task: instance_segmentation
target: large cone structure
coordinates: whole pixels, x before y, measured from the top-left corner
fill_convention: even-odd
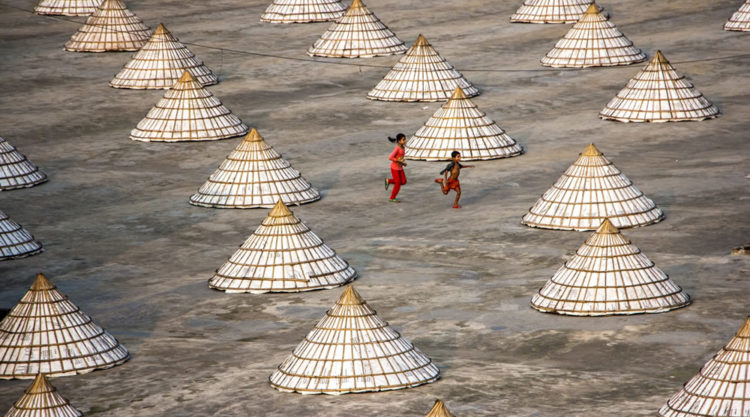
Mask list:
[[[431,46],[421,33],[414,44],[394,66],[390,72],[370,91],[367,97],[374,100],[391,101],[444,101],[449,99],[457,87],[462,88],[466,97],[473,97],[479,95],[478,90],[467,80]]]
[[[663,212],[648,198],[591,143],[578,158],[553,185],[550,189],[546,191],[523,218],[522,223],[528,226],[549,229],[586,231],[597,229],[606,217],[618,228],[627,228],[647,225],[661,221],[664,217]]]
[[[402,54],[406,49],[404,43],[373,14],[364,4],[361,0],[354,0],[346,13],[323,34],[309,49],[307,53],[312,56],[339,58],[358,58]]]
[[[0,210],[0,261],[25,257],[37,254],[43,251],[41,243],[35,241],[32,235],[21,226],[12,220],[4,213]]]
[[[731,31],[750,31],[750,0],[747,0],[739,9],[737,12],[735,12],[724,26],[724,30]]]
[[[579,20],[594,0],[524,0],[522,5],[510,19],[512,23],[573,23]]]
[[[150,36],[149,28],[119,0],[103,0],[94,13],[87,19],[85,23],[72,37],[65,45],[65,50],[77,52],[136,51],[144,45]]]
[[[566,262],[531,300],[531,307],[543,312],[582,316],[594,316],[665,312],[690,304],[690,297],[663,272],[613,226],[609,220],[605,219],[597,230],[578,250],[573,258]]]
[[[114,337],[98,326],[41,274],[38,274],[30,289],[17,304],[0,323],[0,379],[22,379],[33,378],[40,373],[50,376],[59,376],[86,373],[98,369],[108,368],[121,364],[129,359],[129,353]]]
[[[644,61],[647,56],[639,49],[634,47],[632,42],[628,39],[601,13],[596,5],[592,3],[583,16],[566,34],[547,55],[540,60],[544,66],[557,67],[580,68],[599,66],[608,66],[627,65]]]
[[[36,14],[45,15],[85,16],[91,15],[103,0],[41,0],[35,8],[34,10]]]
[[[31,187],[43,183],[47,181],[47,176],[35,165],[30,162],[24,155],[17,151],[15,147],[8,143],[4,138],[0,137],[0,190],[6,191],[15,189]]]
[[[336,20],[342,16],[347,8],[342,4],[340,0],[273,0],[273,4],[269,5],[259,20],[270,23],[306,23],[330,21]]]
[[[154,142],[204,141],[219,140],[244,135],[249,128],[205,88],[198,83],[189,71],[184,71],[180,79],[147,114],[130,133],[130,138],[137,141]]]
[[[439,371],[432,361],[379,317],[350,285],[345,290],[339,299],[314,328],[270,377],[270,384],[277,390],[307,394],[339,394],[400,389],[412,387],[436,381],[439,377]]]
[[[285,204],[304,204],[320,199],[320,193],[270,146],[264,140],[256,130],[252,130],[200,188],[197,193],[190,197],[190,203],[199,206],[217,208],[246,208],[273,207],[280,198]]]
[[[739,417],[750,416],[750,316],[745,322],[733,338],[710,360],[701,368],[700,372],[688,381],[679,392],[674,395],[659,411],[659,417]]]
[[[31,385],[26,389],[24,393],[14,404],[4,417],[83,417],[82,413],[70,405],[69,401],[57,393],[56,389],[50,384],[44,375],[38,374]]]
[[[110,86],[117,88],[136,89],[167,89],[172,87],[180,78],[187,69],[196,81],[204,86],[218,83],[218,79],[211,70],[161,24],[160,24],[148,41],[110,82]]]
[[[279,200],[259,227],[215,274],[209,281],[209,287],[231,293],[248,292],[256,294],[270,292],[295,292],[334,288],[356,279],[357,273],[315,234]]]
[[[435,402],[432,408],[425,417],[454,417],[454,415],[449,411],[444,402],[438,399]]]
[[[720,111],[708,100],[683,76],[678,74],[659,50],[650,63],[633,78],[628,83],[607,105],[599,114],[600,118],[625,122],[657,122],[680,121],[698,121],[717,117]]]
[[[460,151],[462,160],[481,160],[502,158],[516,156],[523,153],[523,149],[493,121],[486,117],[485,113],[480,111],[474,103],[466,96],[461,88],[457,87],[449,101],[436,111],[432,117],[405,144],[405,158],[409,159],[435,161],[451,159],[451,151]]]

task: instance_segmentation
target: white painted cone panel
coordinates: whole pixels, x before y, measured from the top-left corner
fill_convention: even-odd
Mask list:
[[[31,187],[43,183],[47,181],[47,176],[41,171],[13,146],[0,136],[0,190],[10,190]]]
[[[750,0],[748,0],[740,7],[738,11],[733,14],[730,19],[726,22],[724,26],[724,30],[731,31],[750,31]]]
[[[87,16],[92,14],[101,3],[103,0],[41,0],[35,8],[35,13],[42,15],[54,15],[77,16]]]
[[[511,23],[576,23],[595,0],[524,0],[522,5],[510,19]]]
[[[20,225],[12,220],[4,213],[0,210],[0,261],[25,257],[37,254],[43,251],[41,243],[34,240],[33,236]]]
[[[71,406],[68,400],[61,396],[53,386],[48,381],[45,375],[38,374],[31,385],[26,389],[24,393],[14,404],[4,417],[81,417],[84,415],[80,411]]]
[[[273,23],[307,23],[333,21],[338,19],[343,16],[347,8],[342,4],[340,0],[274,0],[272,4],[266,9],[260,20],[264,22]]]
[[[126,8],[125,4],[119,0],[103,0],[94,13],[87,19],[85,23],[71,38],[65,45],[65,50],[77,52],[136,51],[144,45],[150,36],[149,28],[144,24],[142,20]]]

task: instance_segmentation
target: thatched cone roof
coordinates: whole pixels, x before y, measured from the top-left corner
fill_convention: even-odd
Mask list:
[[[35,8],[34,10],[36,14],[45,15],[85,16],[91,15],[103,0],[41,0]]]
[[[342,4],[340,0],[273,0],[272,4],[266,9],[260,20],[264,22],[273,23],[307,23],[331,21],[339,19],[346,12],[346,7]]]
[[[4,191],[30,187],[43,183],[47,181],[47,176],[44,172],[40,171],[38,167],[32,163],[12,145],[5,140],[4,138],[0,137],[0,190]]]
[[[9,218],[4,212],[0,211],[0,261],[25,257],[35,255],[43,251],[42,245],[25,229],[20,225]]]
[[[747,0],[744,4],[740,6],[739,10],[732,15],[728,21],[724,24],[724,30],[731,31],[750,31],[750,0]]]
[[[142,20],[130,11],[121,0],[103,0],[94,13],[87,19],[85,23],[71,38],[65,45],[65,50],[77,52],[136,51],[144,45],[150,36],[149,29]]]
[[[68,400],[61,396],[53,386],[48,381],[45,375],[41,374],[37,374],[31,385],[26,389],[24,393],[13,405],[3,417],[82,417],[83,413],[71,406]]]
[[[580,19],[590,5],[595,0],[524,0],[522,5],[510,19],[511,23],[537,23],[541,24],[550,23],[575,23]]]

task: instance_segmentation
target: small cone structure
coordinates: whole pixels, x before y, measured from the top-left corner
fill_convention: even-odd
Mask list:
[[[94,13],[87,19],[85,23],[71,38],[65,45],[65,50],[75,52],[136,51],[145,44],[150,35],[149,29],[140,18],[127,9],[124,3],[119,0],[103,0]]]
[[[50,376],[60,376],[87,373],[97,369],[109,368],[123,363],[129,359],[129,353],[114,337],[98,326],[40,273],[36,278],[30,289],[0,323],[0,379],[24,379],[33,378],[40,373]]]
[[[13,146],[0,136],[0,190],[4,191],[30,187],[46,182],[47,178],[46,174],[41,171]]]
[[[607,218],[597,230],[578,250],[573,258],[566,262],[531,300],[531,306],[539,311],[566,315],[587,316],[595,316],[666,312],[690,304],[690,297],[636,247],[618,231]]]
[[[130,133],[130,139],[147,142],[211,141],[235,137],[245,134],[249,130],[247,126],[206,89],[197,82],[190,72],[186,70],[176,84],[164,94],[163,98],[155,105]]]
[[[451,159],[451,151],[460,151],[462,160],[483,160],[510,157],[522,154],[523,150],[514,139],[509,136],[493,121],[486,117],[464,93],[460,87],[456,87],[452,97],[405,143],[405,159],[436,161]]]
[[[600,118],[624,122],[658,122],[681,121],[698,121],[717,117],[720,111],[708,100],[683,76],[679,74],[659,50],[650,63],[633,78],[628,83],[607,105],[599,114]]]
[[[671,397],[659,411],[658,416],[666,417],[741,417],[750,415],[750,357],[750,318],[749,316],[734,337],[710,360],[702,367],[698,374],[691,378],[678,393]]]
[[[211,70],[161,24],[160,24],[148,41],[110,82],[110,86],[115,88],[138,89],[169,89],[177,82],[186,70],[190,72],[196,82],[204,86],[218,83],[218,79]]]
[[[390,72],[370,91],[367,97],[372,100],[393,101],[446,101],[451,97],[457,87],[462,88],[466,97],[473,97],[479,95],[478,90],[435,50],[421,33],[414,44],[394,66]]]
[[[0,261],[25,257],[35,255],[43,251],[42,245],[34,239],[32,235],[21,226],[12,220],[4,213],[0,210]]]
[[[190,204],[198,206],[217,208],[272,208],[280,198],[286,204],[302,204],[320,200],[320,193],[297,171],[261,137],[254,127],[219,167],[190,199]]]
[[[724,30],[731,31],[750,31],[750,0],[747,0],[731,17],[724,25]]]
[[[544,66],[563,68],[577,68],[627,65],[644,61],[647,56],[639,49],[634,47],[632,42],[623,35],[599,10],[595,3],[592,3],[582,17],[541,61]]]
[[[404,389],[436,381],[439,377],[439,371],[429,358],[377,316],[375,312],[349,284],[335,304],[307,335],[304,339],[270,377],[271,386],[281,391],[308,394],[337,394]]]
[[[643,226],[661,221],[664,217],[662,210],[636,188],[630,180],[591,143],[578,158],[542,196],[522,219],[522,223],[528,226],[549,229],[586,231],[597,229],[606,217],[618,228],[626,228]]]
[[[68,400],[60,395],[43,374],[37,374],[33,382],[5,415],[5,417],[82,417],[83,413],[71,406]]]
[[[85,16],[91,15],[101,3],[103,0],[41,0],[35,8],[34,10],[36,14],[45,15]]]
[[[455,417],[448,409],[444,402],[438,399],[435,402],[432,408],[425,417]]]
[[[540,24],[549,23],[574,23],[578,21],[595,0],[524,0],[522,5],[510,19],[512,23],[536,23]]]
[[[342,4],[340,0],[273,0],[272,4],[266,9],[260,20],[264,22],[273,23],[307,23],[333,21],[341,17],[346,12],[346,7]]]
[[[231,293],[240,293],[295,292],[335,288],[356,279],[357,273],[287,208],[280,198],[264,221],[226,263],[219,268],[213,278],[209,279],[209,287]]]
[[[369,10],[361,0],[353,0],[351,5],[343,16],[326,31],[309,49],[307,53],[311,56],[338,58],[359,58],[402,54],[406,49],[404,43]]]

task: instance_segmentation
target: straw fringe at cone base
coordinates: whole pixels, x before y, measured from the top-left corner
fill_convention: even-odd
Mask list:
[[[272,208],[280,198],[286,204],[304,204],[320,200],[320,193],[296,170],[260,136],[254,127],[219,167],[190,199],[189,203],[198,206],[214,208]]]
[[[369,10],[361,0],[354,0],[344,15],[325,32],[308,50],[308,55],[315,56],[337,58],[363,58],[401,54],[406,50],[404,43]]]
[[[448,409],[444,402],[438,399],[435,402],[432,408],[425,417],[455,417]]]
[[[668,400],[658,413],[659,417],[737,417],[750,415],[750,317],[748,317],[742,326],[731,340],[710,360],[703,366],[697,374],[684,384],[683,388]]]
[[[334,21],[343,16],[347,8],[342,4],[340,0],[274,0],[272,4],[266,9],[260,20],[269,23],[309,23],[330,21]]]
[[[25,390],[23,395],[16,401],[4,417],[82,417],[83,413],[71,406],[68,400],[61,396],[53,386],[48,381],[45,375],[41,374],[37,374],[31,385]]]
[[[140,18],[127,9],[124,3],[119,0],[104,0],[85,23],[71,38],[65,45],[65,50],[75,52],[137,51],[146,43],[150,35],[149,29]]]
[[[33,378],[40,373],[50,376],[60,376],[87,373],[97,369],[109,368],[123,363],[129,359],[129,353],[115,338],[96,324],[53,285],[47,279],[43,274],[38,274],[30,289],[0,323],[0,379],[24,379]]]
[[[33,236],[20,225],[9,218],[4,212],[0,211],[0,261],[27,257],[41,253],[43,250],[41,243],[35,240]]]
[[[718,117],[719,110],[696,89],[693,84],[683,76],[678,74],[661,52],[657,51],[650,63],[633,78],[628,83],[607,105],[599,114],[600,118],[623,122],[658,122],[681,121],[699,121]]]
[[[198,84],[205,86],[218,83],[218,78],[194,54],[165,28],[163,24],[159,25],[148,41],[110,82],[110,86],[115,88],[138,89],[168,89],[175,85],[187,69]]]
[[[209,287],[231,293],[242,293],[247,292],[257,294],[271,292],[296,292],[336,288],[357,278],[357,273],[284,205],[280,198],[275,206],[257,229],[217,272],[209,281]]]
[[[566,315],[589,316],[620,315],[646,313],[660,313],[687,306],[691,302],[690,297],[636,247],[618,231],[607,218],[597,230],[578,250],[573,258],[566,262],[531,300],[531,306],[539,311]]]
[[[46,182],[48,178],[38,167],[31,162],[13,146],[0,136],[0,190],[4,191],[31,187]]]
[[[522,224],[532,227],[550,229],[588,231],[597,229],[606,217],[619,229],[650,225],[664,219],[664,213],[655,204],[633,185],[629,179],[592,144],[580,154],[578,158],[542,196],[522,219]]]
[[[576,23],[595,0],[525,0],[520,7],[510,18],[511,23],[535,23],[539,24],[554,23]]]
[[[417,101],[446,101],[451,97],[457,87],[462,88],[466,97],[473,97],[479,95],[479,91],[434,49],[421,33],[414,44],[386,75],[368,94],[367,99],[386,101],[404,101],[408,102]]]
[[[87,16],[92,14],[101,3],[103,0],[41,0],[35,8],[34,13],[42,15],[53,15],[76,16]]]
[[[436,161],[451,159],[451,151],[460,151],[462,160],[484,160],[511,157],[521,155],[523,150],[514,139],[509,136],[493,121],[486,117],[464,93],[460,87],[456,87],[452,96],[405,144],[405,159]]]
[[[336,303],[317,324],[314,328],[270,377],[271,386],[281,391],[308,394],[339,394],[403,389],[433,382],[439,378],[439,370],[430,359],[381,319],[377,315],[353,288],[350,284]]]
[[[603,66],[629,65],[635,63],[645,61],[646,55],[639,49],[634,47],[632,42],[623,35],[599,10],[596,4],[592,3],[580,19],[541,61],[543,66],[556,67],[581,68]]]
[[[730,18],[724,25],[724,30],[731,31],[750,31],[750,0],[747,0]]]

